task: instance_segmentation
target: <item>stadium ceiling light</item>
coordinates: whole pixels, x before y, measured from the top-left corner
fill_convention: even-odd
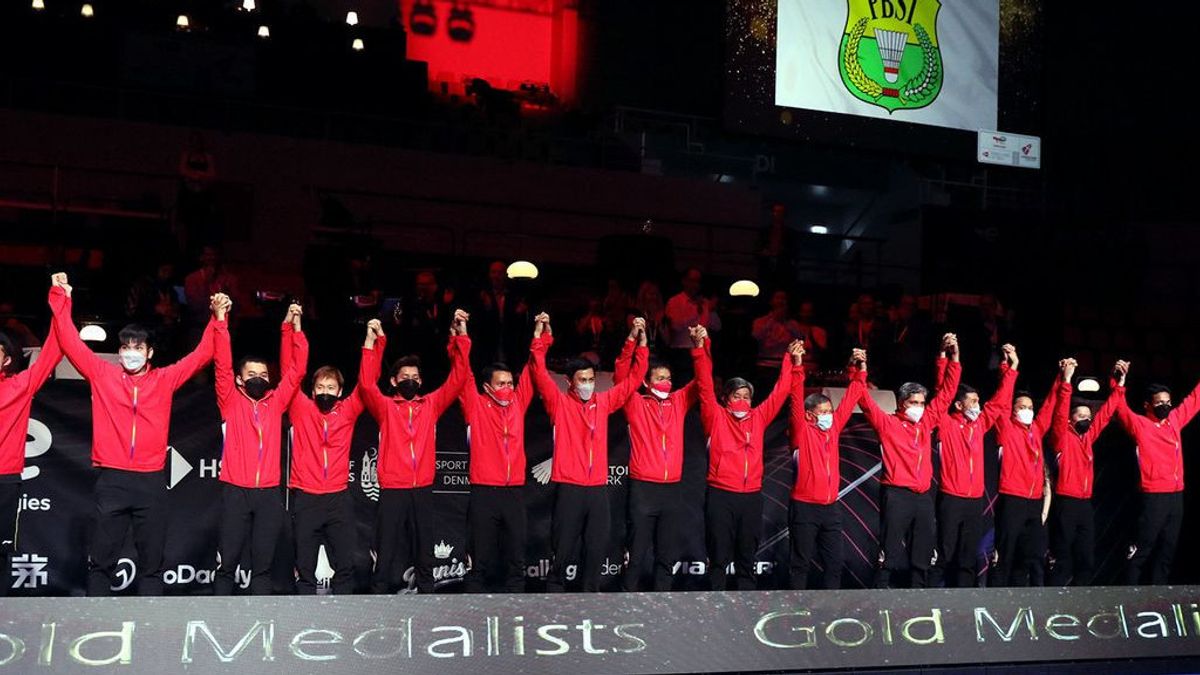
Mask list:
[[[507,276],[511,279],[534,279],[538,277],[539,271],[537,267],[531,262],[522,260],[518,260],[509,265],[507,269]]]
[[[185,14],[179,14],[176,20],[176,27],[178,30],[185,31],[190,28],[190,21],[189,17]]]
[[[243,0],[242,7],[243,10],[248,12],[256,10],[256,4],[255,0]]]
[[[258,37],[265,39],[270,37],[270,31],[269,27],[265,25],[261,25],[258,29],[257,33]]]
[[[105,329],[101,325],[93,324],[82,326],[79,332],[80,339],[87,342],[104,342],[107,338],[107,334]]]
[[[1082,392],[1096,392],[1100,391],[1100,383],[1095,377],[1088,377],[1080,380],[1076,386],[1077,391]]]
[[[92,18],[94,15],[94,10],[93,6],[89,3],[85,3],[81,6],[80,15],[85,18]]]
[[[36,11],[40,11],[45,9],[45,5],[44,0],[32,0],[32,9]]]
[[[816,234],[824,235],[829,233],[828,227],[823,225],[812,225],[809,229],[811,233]]]
[[[355,38],[352,43],[352,49],[355,51],[363,51],[365,48],[365,44],[362,38]]]
[[[347,25],[354,26],[358,25],[359,21],[358,16],[356,11],[351,10],[347,12],[345,22]]]
[[[731,297],[757,297],[760,291],[759,287],[755,282],[748,280],[738,280],[733,283],[728,290]]]

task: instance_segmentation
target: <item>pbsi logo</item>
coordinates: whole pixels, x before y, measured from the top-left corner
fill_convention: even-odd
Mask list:
[[[360,474],[360,486],[366,496],[372,500],[378,502],[380,495],[380,489],[377,470],[378,458],[378,452],[376,447],[369,447],[364,453],[362,461],[362,468]]]
[[[21,474],[21,481],[31,480],[40,475],[40,470],[37,466],[29,465],[28,460],[45,454],[52,446],[52,435],[48,427],[43,423],[30,417],[26,438],[25,452],[26,466]]]

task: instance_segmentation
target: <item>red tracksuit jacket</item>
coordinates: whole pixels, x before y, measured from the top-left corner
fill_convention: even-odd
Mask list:
[[[629,464],[630,476],[636,480],[660,483],[676,483],[681,480],[684,455],[684,425],[687,412],[699,399],[695,380],[672,392],[666,399],[660,399],[649,392],[631,396],[623,407],[628,423],[631,450]],[[632,340],[627,340],[615,364],[614,382],[618,384],[629,378],[635,345]]]
[[[27,433],[33,397],[49,377],[63,355],[53,325],[36,362],[28,368],[10,376],[0,370],[0,476],[19,474],[24,470]]]
[[[448,349],[452,364],[451,373],[443,385],[431,393],[408,400],[398,396],[389,398],[381,393],[378,387],[381,359],[386,346],[386,338],[378,338],[373,349],[364,348],[360,369],[359,390],[366,408],[378,422],[380,429],[380,445],[377,469],[380,487],[386,489],[410,489],[431,486],[435,480],[436,428],[438,419],[458,396],[469,374],[469,354],[471,343],[469,337],[456,335],[450,337]]]
[[[294,331],[290,323],[285,323],[281,331],[281,341],[290,341],[295,357],[287,370],[282,371],[280,382],[260,400],[254,401],[236,384],[228,331],[224,331],[214,335],[215,361],[215,382],[218,406],[225,425],[220,480],[242,488],[275,488],[281,483],[280,454],[282,419],[298,389],[307,365],[308,344],[304,333]]]
[[[805,390],[805,371],[802,367],[793,369],[791,387],[791,443],[797,452],[797,475],[791,495],[792,500],[821,505],[833,504],[838,498],[840,482],[840,467],[839,436],[848,422],[858,401],[865,393],[865,372],[850,367],[850,385],[845,395],[833,413],[833,426],[827,431],[822,431],[815,422],[807,419],[804,406]]]
[[[545,361],[546,353],[553,342],[552,336],[544,335],[532,341],[531,350],[531,370],[538,390],[553,426],[554,444],[551,481],[586,486],[603,486],[607,484],[608,472],[607,424],[609,416],[625,404],[645,375],[648,364],[648,348],[638,347],[631,376],[608,391],[596,393],[585,403],[574,393],[565,393],[559,390],[546,368]]]
[[[1120,400],[1116,412],[1117,418],[1135,441],[1140,474],[1140,489],[1147,493],[1164,493],[1181,492],[1184,488],[1184,464],[1180,432],[1200,409],[1200,384],[1169,414],[1165,420],[1160,421],[1148,414],[1133,414],[1123,396]]]
[[[753,493],[761,490],[763,473],[763,450],[765,430],[778,414],[791,392],[791,381],[794,372],[801,369],[793,366],[790,357],[785,355],[779,377],[770,395],[745,417],[739,420],[717,401],[713,383],[711,358],[706,348],[692,350],[692,354],[699,391],[702,424],[709,441],[709,465],[707,481],[711,487],[738,493]]]
[[[984,493],[984,436],[998,421],[1011,415],[1013,391],[1018,371],[1011,370],[1006,362],[1000,365],[1000,384],[994,396],[983,405],[980,416],[974,421],[969,420],[964,414],[956,410],[947,412],[938,423],[941,461],[940,490],[945,493],[962,498],[981,498]],[[946,388],[943,382],[947,359],[938,359],[939,390]]]
[[[1058,396],[1052,426],[1052,441],[1058,464],[1058,475],[1054,491],[1059,495],[1081,499],[1090,499],[1093,493],[1094,469],[1093,445],[1115,413],[1120,401],[1124,399],[1126,389],[1115,382],[1110,382],[1111,391],[1109,397],[1093,417],[1091,427],[1083,434],[1078,433],[1070,422],[1071,404],[1070,396]]]
[[[862,395],[859,406],[880,437],[885,475],[881,481],[883,485],[905,488],[918,493],[928,492],[932,482],[931,435],[937,429],[957,391],[961,375],[961,365],[951,360],[946,367],[946,377],[933,399],[927,402],[926,410],[919,423],[913,424],[904,414],[898,400],[896,414],[890,415],[883,412],[869,395]]]
[[[474,377],[469,373],[459,399],[467,425],[467,436],[469,451],[469,480],[472,485],[498,486],[503,487],[524,485],[526,464],[525,445],[525,414],[533,398],[534,386],[528,365],[522,371],[516,383],[514,395],[508,406],[501,406],[490,396],[478,390]]]
[[[1001,459],[999,493],[1029,499],[1043,499],[1045,476],[1044,438],[1050,430],[1057,398],[1063,396],[1071,398],[1071,384],[1062,380],[1059,375],[1030,426],[1026,428],[1012,416],[1001,417],[996,423],[998,439],[1001,448]]]
[[[71,319],[72,302],[60,288],[51,288],[50,298],[55,330],[64,354],[76,369],[90,384],[92,396],[92,462],[94,466],[138,472],[160,472],[165,466],[169,423],[174,392],[212,359],[214,334],[227,333],[227,323],[211,320],[195,350],[176,363],[162,368],[149,368],[138,376],[129,376],[121,366],[107,362],[92,352],[82,341]]]
[[[357,420],[364,409],[357,387],[350,395],[338,401],[328,413],[322,413],[310,397],[301,392],[295,394],[287,411],[292,427],[292,441],[291,464],[288,487],[312,494],[331,494],[347,489],[349,476],[350,449]],[[292,366],[294,359],[292,340],[284,338],[281,345],[281,370],[287,372]],[[285,333],[291,329],[291,323],[285,323],[283,329]]]

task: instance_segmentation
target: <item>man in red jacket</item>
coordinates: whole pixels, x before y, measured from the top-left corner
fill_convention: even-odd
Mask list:
[[[422,385],[420,359],[415,356],[403,356],[392,366],[389,382],[397,393],[389,398],[380,392],[378,382],[386,341],[380,322],[372,321],[363,349],[359,380],[360,394],[367,409],[378,422],[380,429],[379,459],[377,467],[380,490],[376,527],[376,562],[372,580],[372,593],[393,593],[400,585],[401,577],[409,565],[414,567],[417,592],[433,593],[433,483],[435,478],[436,434],[437,421],[458,396],[469,374],[470,339],[467,334],[468,314],[460,309],[455,311],[448,348],[452,364],[451,373],[443,385],[425,396],[420,393]]]
[[[554,445],[551,480],[557,485],[551,525],[551,543],[554,560],[548,590],[563,591],[568,581],[568,562],[577,559],[581,539],[583,550],[582,588],[586,593],[599,591],[601,573],[611,526],[607,488],[608,472],[608,418],[625,404],[645,375],[648,359],[643,319],[637,318],[628,341],[639,340],[631,376],[608,391],[595,393],[595,365],[577,358],[567,364],[566,373],[569,383],[568,393],[560,392],[545,366],[546,354],[553,341],[548,314],[542,313],[535,318],[535,330],[531,353],[531,367],[535,383],[554,428]]]
[[[235,574],[245,542],[249,538],[251,547],[250,592],[255,595],[271,595],[270,573],[285,513],[280,491],[282,418],[298,389],[307,363],[308,343],[301,329],[301,306],[291,304],[281,330],[281,340],[291,343],[287,349],[293,353],[288,368],[282,372],[279,386],[272,388],[267,363],[261,357],[243,356],[234,370],[228,330],[214,335],[215,383],[218,405],[225,427],[225,437],[219,479],[221,483],[221,505],[218,534],[218,566],[214,581],[215,595],[232,595],[235,587]],[[218,321],[224,321],[232,303],[225,295],[217,294],[222,303],[217,311]]]
[[[1172,406],[1172,392],[1164,385],[1152,384],[1147,389],[1143,404],[1144,415],[1134,415],[1123,397],[1116,410],[1117,418],[1136,443],[1142,501],[1135,537],[1130,546],[1125,583],[1136,585],[1143,582],[1143,567],[1150,561],[1150,584],[1157,585],[1168,584],[1171,565],[1174,557],[1184,513],[1184,464],[1181,431],[1200,410],[1200,384],[1176,407]]]
[[[482,369],[482,390],[477,388],[473,376],[469,375],[459,397],[467,427],[471,492],[467,510],[468,540],[471,568],[465,581],[466,592],[480,592],[493,589],[511,593],[523,592],[525,584],[526,515],[524,493],[526,461],[525,450],[525,415],[534,394],[534,386],[527,363],[515,385],[512,370],[505,364],[497,363]],[[498,589],[493,585],[498,576],[502,583]]]
[[[928,391],[924,386],[911,382],[903,384],[896,393],[897,407],[894,415],[885,414],[870,396],[861,396],[860,403],[865,416],[880,437],[884,470],[881,501],[882,543],[876,587],[890,588],[893,573],[904,569],[907,556],[913,588],[927,586],[927,573],[935,555],[935,533],[934,506],[930,489],[932,481],[931,435],[938,427],[959,385],[961,372],[957,336],[948,333],[942,339],[942,353],[950,358],[942,385],[926,410]],[[865,358],[861,365],[866,370]]]
[[[33,397],[49,377],[60,360],[62,354],[53,324],[35,364],[26,369],[20,369],[22,353],[7,335],[0,331],[0,569],[9,570],[10,555],[16,553],[21,490],[21,474],[24,469],[26,440]],[[11,584],[0,580],[0,597],[6,596]]]
[[[1006,343],[1002,348],[1005,360],[1000,366],[1000,383],[993,397],[981,407],[978,391],[965,384],[958,386],[954,404],[938,423],[941,465],[939,497],[937,507],[938,553],[935,572],[946,570],[945,581],[948,586],[975,587],[977,553],[982,533],[982,520],[986,506],[984,495],[984,437],[999,420],[1006,418],[1011,414],[1013,392],[1019,360],[1015,347]],[[943,390],[947,359],[938,358],[938,387]]]
[[[348,595],[354,592],[353,554],[357,546],[357,524],[348,487],[351,444],[357,420],[364,409],[358,387],[343,399],[344,377],[334,366],[322,366],[313,373],[312,398],[297,392],[288,408],[288,416],[292,426],[291,465],[288,487],[295,491],[292,509],[299,591],[305,594],[316,594],[318,585],[315,573],[322,541],[334,574],[331,585],[335,595]],[[285,337],[281,345],[280,370],[289,373],[295,360],[293,342]],[[292,329],[292,324],[286,321],[282,328],[285,334]]]
[[[793,371],[791,386],[791,444],[795,448],[797,474],[791,497],[789,513],[789,536],[791,544],[790,586],[794,591],[807,589],[809,570],[819,548],[824,589],[840,589],[843,566],[842,544],[843,530],[839,504],[840,472],[839,436],[849,420],[859,400],[866,393],[864,372],[858,364],[865,360],[865,352],[859,348],[853,351],[849,368],[850,385],[835,412],[830,398],[818,392],[805,397],[805,371],[802,363],[805,349],[799,349],[799,367]]]
[[[992,586],[1024,586],[1040,583],[1030,575],[1041,570],[1041,558],[1045,551],[1044,526],[1048,513],[1049,485],[1043,441],[1050,429],[1057,397],[1071,395],[1071,383],[1062,376],[1068,362],[1064,359],[1060,364],[1060,371],[1041,409],[1035,414],[1032,396],[1025,392],[1018,392],[1013,401],[1013,416],[1000,418],[997,422],[997,439],[1001,449],[999,496],[996,509],[996,563]]]
[[[763,445],[766,428],[778,414],[791,392],[791,379],[800,368],[801,343],[797,340],[789,344],[778,379],[770,395],[757,407],[752,407],[753,385],[742,377],[725,380],[720,400],[716,395],[713,382],[711,359],[705,345],[707,330],[696,328],[692,353],[701,404],[701,420],[709,440],[708,490],[705,509],[709,575],[712,591],[726,591],[728,565],[733,561],[737,590],[755,589],[755,557],[761,533],[762,509]]]
[[[167,517],[166,506],[167,484],[163,471],[166,461],[168,430],[174,392],[212,359],[213,335],[226,331],[226,322],[213,317],[196,349],[175,364],[161,368],[150,367],[153,351],[150,333],[136,324],[124,327],[118,335],[120,365],[114,365],[94,354],[82,341],[71,319],[71,288],[65,274],[56,274],[50,296],[54,328],[64,354],[90,385],[92,397],[92,464],[100,469],[95,486],[96,513],[89,556],[88,595],[110,595],[115,569],[128,528],[132,525],[138,568],[137,592],[141,595],[162,595],[162,569]],[[216,298],[209,308],[216,314]]]
[[[1058,397],[1051,429],[1052,445],[1056,454],[1058,473],[1055,488],[1055,505],[1052,513],[1051,546],[1055,563],[1049,580],[1052,585],[1090,586],[1094,569],[1094,518],[1091,500],[1094,482],[1094,443],[1112,418],[1125,394],[1124,384],[1129,364],[1119,360],[1115,366],[1110,396],[1094,415],[1089,406],[1082,404],[1073,405],[1069,396]],[[1066,359],[1063,377],[1066,382],[1071,382],[1077,365],[1075,359]]]
[[[681,518],[684,506],[681,491],[684,445],[684,424],[688,410],[698,399],[695,380],[681,388],[672,391],[672,371],[667,363],[651,360],[648,366],[641,394],[631,396],[623,407],[629,426],[630,443],[627,546],[628,560],[623,579],[624,591],[637,591],[645,560],[650,548],[654,550],[654,591],[670,590],[673,578],[672,567],[679,560],[683,525]],[[618,384],[629,378],[635,343],[628,339],[615,363],[614,382]],[[639,342],[644,343],[644,325],[636,327]]]

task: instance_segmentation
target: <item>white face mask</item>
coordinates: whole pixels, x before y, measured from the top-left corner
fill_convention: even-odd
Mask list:
[[[820,414],[816,416],[816,423],[819,429],[823,431],[827,431],[832,428],[833,422],[833,414],[829,413],[824,414]]]
[[[651,387],[649,390],[651,394],[661,400],[664,400],[670,397],[671,392],[665,392]]]
[[[1024,425],[1031,425],[1034,419],[1034,410],[1025,408],[1017,411],[1016,413],[1016,417],[1019,422]]]
[[[981,414],[981,408],[977,406],[973,407],[963,409],[963,413],[969,420],[974,421],[978,419]]]
[[[129,350],[120,353],[120,358],[123,368],[127,371],[132,373],[138,371],[145,366],[147,359],[145,355],[137,351]]]
[[[924,412],[924,406],[913,406],[905,409],[905,414],[908,419],[915,424],[915,423],[919,423],[923,416]]]
[[[588,384],[581,384],[576,386],[576,391],[580,399],[586,402],[593,396],[595,386],[593,382]]]
[[[730,411],[733,416],[737,419],[744,419],[750,413],[746,411]]]

